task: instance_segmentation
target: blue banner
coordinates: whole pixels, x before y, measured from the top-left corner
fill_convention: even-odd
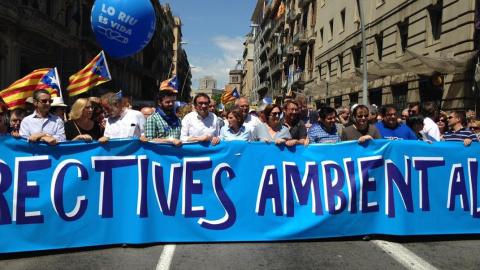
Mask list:
[[[432,145],[424,142],[373,140],[362,146],[356,142],[290,147],[268,145],[263,142],[222,142],[216,146],[205,144],[190,144],[177,148],[169,144],[141,143],[137,140],[113,140],[104,146],[97,143],[68,142],[55,146],[27,142],[7,136],[0,137],[0,253],[127,243],[134,244],[160,242],[255,241],[291,240],[374,234],[405,235],[452,234],[480,233],[480,209],[478,203],[478,160],[480,144],[474,142],[469,148],[454,142],[439,142]]]

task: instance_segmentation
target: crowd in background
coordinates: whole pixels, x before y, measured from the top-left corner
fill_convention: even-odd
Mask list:
[[[186,142],[209,142],[213,145],[232,140],[263,141],[269,144],[292,146],[355,140],[361,143],[374,139],[403,140],[419,140],[431,143],[438,141],[462,141],[465,146],[480,140],[480,122],[473,111],[455,110],[447,113],[440,110],[435,102],[412,103],[406,108],[397,108],[393,105],[385,105],[380,108],[375,105],[364,105],[342,106],[335,108],[322,104],[315,111],[307,108],[307,98],[303,96],[283,98],[281,105],[274,103],[263,103],[253,110],[246,98],[239,98],[226,110],[218,111],[215,101],[205,94],[200,93],[195,96],[192,103],[182,104],[177,101],[175,92],[165,90],[158,93],[156,106],[144,105],[133,109],[129,99],[121,97],[115,93],[108,93],[99,97],[83,97],[76,100],[71,107],[66,105],[61,97],[52,97],[47,90],[36,90],[32,97],[27,98],[24,108],[17,108],[10,110],[4,102],[0,100],[0,134],[26,139],[30,142],[42,141],[52,145],[65,141],[78,141],[108,143],[108,139],[123,138],[139,138],[141,142],[153,141],[173,144],[179,146]]]

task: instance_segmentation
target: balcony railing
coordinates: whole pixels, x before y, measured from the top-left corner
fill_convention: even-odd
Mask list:
[[[305,82],[305,74],[304,72],[301,72],[294,74],[293,83],[296,84],[304,84]]]
[[[298,3],[298,7],[301,8],[302,8],[311,2],[313,0],[300,0]]]
[[[71,47],[75,47],[79,46],[79,42],[74,36],[70,34],[69,30],[64,26],[50,18],[49,16],[42,12],[36,9],[24,6],[19,6],[19,15],[22,19],[20,22],[21,27],[24,29],[30,30],[33,32],[38,33],[48,38],[57,42],[69,45]]]
[[[294,50],[294,48],[293,44],[289,44],[285,46],[283,50],[283,54],[287,54],[288,55],[293,54]]]
[[[295,9],[292,9],[288,12],[287,17],[287,23],[291,23],[296,17],[297,13]]]
[[[305,30],[301,29],[294,35],[293,42],[293,44],[297,46],[307,42],[307,40]]]
[[[2,16],[8,16],[15,19],[18,19],[18,15],[17,2],[16,0],[3,0],[1,1],[0,2],[0,14],[2,14]]]

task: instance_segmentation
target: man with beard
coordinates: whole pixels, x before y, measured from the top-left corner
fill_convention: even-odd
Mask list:
[[[55,145],[59,142],[65,141],[66,137],[65,138],[64,122],[58,117],[49,113],[50,108],[53,101],[50,94],[47,90],[42,89],[40,90],[36,90],[33,95],[33,103],[35,107],[35,111],[30,115],[24,118],[24,119],[21,123],[19,132],[21,137],[28,139],[29,142],[36,142],[43,141],[50,145]]]
[[[145,128],[145,135],[149,141],[168,143],[170,143],[178,147],[182,145],[182,141],[180,140],[181,128],[181,120],[176,116],[174,111],[176,96],[175,92],[168,90],[162,90],[157,95],[158,107],[152,115],[147,118]]]
[[[140,138],[141,143],[148,141],[146,137],[142,136],[144,131],[145,117],[141,112],[135,110],[131,110],[124,106],[120,97],[115,93],[111,92],[101,96],[101,105],[108,117],[105,128],[104,136],[99,139],[99,143],[107,143],[109,139],[122,138]]]
[[[305,125],[298,116],[299,112],[298,102],[292,100],[288,100],[283,106],[283,113],[284,117],[281,119],[279,124],[287,126],[290,132],[292,139],[286,142],[286,146],[292,146],[296,144],[304,144],[307,136],[307,131]]]
[[[384,139],[391,140],[418,140],[414,132],[406,125],[398,123],[397,118],[398,118],[397,109],[392,105],[386,105],[382,107],[383,121],[375,124],[378,130]]]

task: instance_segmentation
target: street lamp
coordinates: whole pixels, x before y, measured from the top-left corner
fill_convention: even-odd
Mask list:
[[[269,57],[269,53],[270,52],[266,51],[267,57],[266,57],[269,70],[270,83],[270,87],[268,87],[272,90],[272,94],[271,98],[275,98],[273,96],[273,81],[272,77],[271,68]],[[261,27],[257,24],[252,24],[249,26],[255,29]],[[264,45],[265,47],[266,45],[266,44],[262,35],[262,41]],[[257,33],[255,30],[254,32],[255,40],[256,38]]]
[[[187,78],[188,78],[189,73],[191,73],[191,69],[193,68],[197,68],[194,66],[190,65],[184,80],[184,82],[182,86],[182,90],[181,91],[180,96],[181,98],[183,96],[183,92]]]

